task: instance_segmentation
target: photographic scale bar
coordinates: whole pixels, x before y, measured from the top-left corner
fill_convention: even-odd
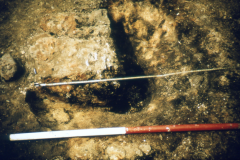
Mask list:
[[[240,123],[220,123],[218,124],[191,124],[169,125],[148,126],[130,127],[117,127],[107,128],[85,129],[70,130],[56,131],[35,132],[23,133],[19,133],[2,136],[1,137],[2,139],[5,138],[4,140],[16,141],[33,140],[51,139],[62,138],[82,137],[99,136],[119,135],[128,134],[147,133],[168,132],[176,132],[197,131],[204,131],[225,130],[231,130],[240,129]]]

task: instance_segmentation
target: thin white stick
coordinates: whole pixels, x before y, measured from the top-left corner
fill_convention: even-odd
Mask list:
[[[42,87],[52,86],[65,85],[83,84],[94,83],[102,82],[113,81],[131,80],[138,79],[158,78],[163,77],[171,76],[173,75],[186,74],[199,72],[214,71],[218,70],[222,70],[231,69],[229,68],[214,68],[210,69],[205,69],[195,70],[187,71],[172,73],[165,74],[159,75],[154,75],[138,76],[130,77],[116,78],[104,79],[92,80],[78,81],[66,82],[48,83],[35,83],[33,84],[37,87],[41,86]]]

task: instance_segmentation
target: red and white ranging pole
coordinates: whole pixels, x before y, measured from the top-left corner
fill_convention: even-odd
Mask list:
[[[219,124],[192,124],[170,125],[166,125],[150,126],[128,127],[117,127],[107,128],[85,129],[72,130],[54,131],[37,132],[23,133],[19,133],[7,135],[4,137],[11,141],[33,140],[46,139],[64,138],[79,137],[99,136],[118,135],[126,134],[147,133],[168,132],[174,132],[195,131],[204,131],[225,130],[229,130],[240,129],[240,123],[221,123]]]

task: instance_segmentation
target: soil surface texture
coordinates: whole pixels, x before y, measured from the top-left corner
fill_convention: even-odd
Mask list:
[[[116,127],[150,126],[155,125],[188,124],[226,123],[240,123],[240,4],[239,0],[107,0],[4,0],[0,0],[0,135],[8,135],[14,133]],[[86,137],[11,142],[7,141],[1,142],[0,149],[0,159],[16,159],[20,160],[33,159],[65,160],[96,159],[109,159],[113,160],[124,159],[217,159],[238,159],[240,147],[240,130],[230,130],[228,131],[177,132],[122,135],[114,136]],[[36,87],[33,83],[49,83],[104,79],[148,75],[156,75],[211,68],[227,68],[223,70],[209,71],[174,75],[165,77],[134,80],[101,82],[97,83],[40,87]]]

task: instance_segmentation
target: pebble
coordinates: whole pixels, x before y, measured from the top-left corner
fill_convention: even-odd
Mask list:
[[[147,144],[141,144],[139,147],[139,149],[147,155],[148,155],[149,151],[150,153],[151,147],[151,146]]]
[[[124,159],[126,155],[125,150],[121,148],[114,146],[109,146],[108,148],[107,146],[106,152],[109,156],[110,160],[115,160]]]
[[[15,61],[13,59],[9,53],[5,54],[0,58],[0,73],[1,77],[5,79],[5,80],[9,80],[13,77],[17,70],[17,65]]]

